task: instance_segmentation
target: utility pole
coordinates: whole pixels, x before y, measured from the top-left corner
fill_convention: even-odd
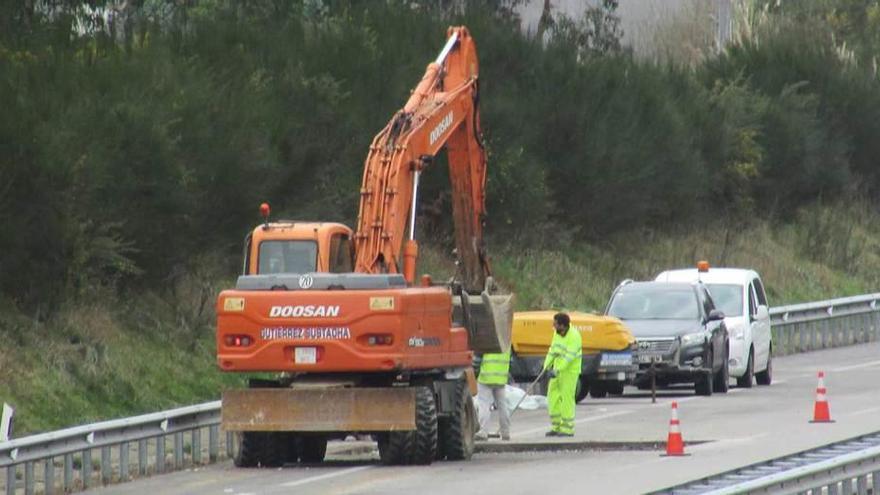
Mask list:
[[[719,52],[723,49],[726,44],[730,41],[732,28],[731,20],[732,16],[731,9],[732,11],[732,0],[715,0],[716,14],[716,46]]]

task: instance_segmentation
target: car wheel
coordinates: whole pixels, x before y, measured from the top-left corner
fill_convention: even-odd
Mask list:
[[[590,386],[586,379],[580,376],[576,385],[575,396],[575,402],[579,403],[585,399],[590,391]]]
[[[695,382],[694,386],[695,394],[703,396],[711,396],[713,392],[713,388],[714,382],[711,370],[714,366],[714,361],[710,353],[710,359],[706,360],[709,367],[709,371],[701,374]]]
[[[769,351],[767,365],[766,370],[756,373],[756,380],[758,385],[762,385],[766,386],[771,384],[772,380],[772,346]]]
[[[741,388],[750,388],[753,386],[754,376],[754,349],[750,347],[747,365],[747,369],[742,377],[737,378],[737,386]]]
[[[607,393],[607,390],[603,384],[598,383],[594,383],[589,389],[589,393],[592,398],[598,399],[606,397]]]
[[[725,354],[721,368],[715,375],[714,380],[714,391],[720,393],[727,393],[729,388],[729,351],[725,350]]]
[[[614,395],[619,396],[624,394],[624,382],[617,382],[607,386],[607,390],[610,395]]]

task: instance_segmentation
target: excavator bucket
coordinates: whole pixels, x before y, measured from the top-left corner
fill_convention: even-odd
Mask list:
[[[484,290],[479,296],[469,295],[463,291],[461,296],[454,298],[454,315],[467,327],[470,337],[471,349],[479,353],[506,352],[509,348],[511,340],[511,333],[514,305],[514,294],[500,295],[491,295]]]

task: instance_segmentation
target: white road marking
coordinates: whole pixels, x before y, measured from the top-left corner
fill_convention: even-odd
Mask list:
[[[834,372],[841,372],[859,369],[877,366],[880,365],[880,360],[875,360],[877,361],[872,361],[855,365],[847,366],[843,367],[835,368],[830,371]]]
[[[311,483],[337,477],[372,468],[375,466],[371,465],[367,465],[365,466],[359,466],[330,473],[328,473],[300,480],[283,483],[279,486],[286,487],[291,487],[300,486]]]
[[[876,407],[872,408],[855,411],[844,415],[852,416],[854,416],[871,413],[875,412],[880,411],[880,407]]]

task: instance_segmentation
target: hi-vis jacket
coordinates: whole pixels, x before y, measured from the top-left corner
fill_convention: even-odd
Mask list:
[[[558,333],[554,333],[548,353],[545,359],[544,366],[545,369],[549,368],[554,370],[559,374],[564,374],[579,375],[581,371],[582,351],[582,344],[581,335],[577,328],[570,326],[564,337]]]

